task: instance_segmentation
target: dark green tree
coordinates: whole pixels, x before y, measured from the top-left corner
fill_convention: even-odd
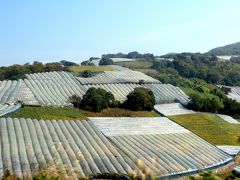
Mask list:
[[[110,107],[111,107],[111,105],[115,103],[115,101],[114,97],[112,93],[100,88],[89,88],[86,93],[87,94],[83,95],[81,103],[81,108],[86,110],[95,112],[99,112],[104,109]]]
[[[127,95],[127,100],[125,101],[123,106],[127,109],[133,110],[136,111],[146,110],[149,111],[153,110],[153,108],[155,104],[155,99],[154,95],[151,90],[144,88],[135,88],[133,92],[129,93],[128,97]]]
[[[112,59],[105,57],[104,57],[100,60],[99,64],[100,66],[105,65],[113,65],[114,63]]]

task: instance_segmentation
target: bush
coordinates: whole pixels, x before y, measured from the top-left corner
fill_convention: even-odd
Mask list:
[[[143,88],[135,88],[133,92],[129,93],[128,97],[127,95],[127,99],[124,103],[124,108],[136,111],[140,111],[145,110],[149,111],[153,110],[153,106],[155,105],[155,98],[153,94],[149,89]]]
[[[191,97],[191,100],[189,104],[188,103],[188,108],[195,110],[195,111],[210,112],[216,113],[221,111],[223,109],[223,105],[220,101],[220,100],[214,97],[201,96],[197,94],[193,94],[189,97]]]
[[[99,62],[99,64],[100,66],[105,65],[113,65],[114,63],[112,59],[105,57],[103,57]]]
[[[90,61],[83,61],[82,63],[81,61],[81,66],[95,66],[95,64]]]
[[[99,112],[104,109],[110,107],[115,104],[115,100],[113,94],[110,92],[105,91],[104,89],[98,88],[89,88],[85,95],[84,94],[81,103],[81,108],[85,110],[96,112]]]
[[[74,95],[70,97],[69,98],[69,102],[72,103],[75,108],[80,108],[81,101],[81,97],[77,96],[78,95]]]
[[[85,70],[85,71],[79,73],[78,76],[81,77],[88,78],[93,76],[97,74],[96,73],[89,70]]]

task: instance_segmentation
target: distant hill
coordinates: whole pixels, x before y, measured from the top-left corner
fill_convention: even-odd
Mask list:
[[[231,55],[240,55],[240,42],[236,42],[238,43],[235,43],[221,47],[215,48],[209,51],[209,53],[212,53],[218,56]]]

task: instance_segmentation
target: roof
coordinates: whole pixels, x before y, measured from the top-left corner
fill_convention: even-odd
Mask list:
[[[190,114],[195,113],[194,111],[190,110],[189,110],[179,103],[171,103],[167,104],[158,104],[154,106],[154,109],[161,114],[165,116],[180,115],[186,114]]]
[[[77,95],[82,97],[90,87],[99,87],[111,92],[112,92],[116,100],[123,102],[127,97],[127,95],[137,87],[142,87],[150,89],[153,93],[155,97],[157,103],[162,103],[178,101],[186,105],[189,101],[189,97],[179,88],[168,84],[162,84],[158,81],[142,73],[135,71],[129,71],[116,71],[116,73],[110,72],[105,72],[106,77],[102,79],[95,78],[79,78],[84,80],[79,81],[78,78],[67,72],[50,72],[30,74],[26,75],[27,79],[15,81],[0,81],[0,104],[9,103],[15,103],[19,101],[26,105],[55,106],[70,106],[69,97],[73,95]],[[85,80],[87,82],[91,79],[94,84],[84,84]],[[146,83],[138,83],[141,78]],[[135,82],[137,83],[130,83]]]
[[[100,173],[107,173],[130,174],[134,171],[141,175],[141,170],[142,166],[146,166],[153,174],[161,177],[168,176],[179,175],[188,172],[192,172],[221,165],[232,160],[230,156],[187,130],[179,126],[166,118],[124,118],[91,118],[87,121],[49,120],[43,120],[0,118],[0,178],[3,174],[3,170],[7,169],[12,173],[20,177],[28,175],[29,173],[38,171],[39,167],[49,167],[56,163],[64,165],[71,169],[77,169],[82,177]],[[132,128],[139,129],[138,133],[133,133]],[[117,133],[109,133],[117,129],[114,127],[118,127]],[[106,122],[112,124],[107,131],[103,130],[110,126]],[[140,126],[133,121],[139,122],[144,126]],[[176,130],[168,132],[167,128]],[[150,130],[153,133],[146,133]],[[159,129],[155,127],[162,127]]]
[[[159,83],[159,81],[138,71],[106,71],[102,73],[100,73],[92,77],[86,78],[81,77],[77,77],[78,81],[82,84],[101,84],[120,83],[139,83],[141,80],[143,84],[144,83]]]

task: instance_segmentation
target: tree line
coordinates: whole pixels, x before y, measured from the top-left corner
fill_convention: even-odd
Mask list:
[[[24,79],[26,74],[38,73],[42,72],[59,71],[67,71],[67,68],[60,63],[48,63],[44,64],[36,61],[32,63],[34,64],[29,64],[29,63],[22,65],[13,65],[6,67],[0,67],[0,80],[13,80]]]
[[[154,61],[152,67],[157,70],[163,69],[167,71],[171,74],[176,74],[188,78],[197,78],[205,80],[207,82],[214,84],[219,84],[233,86],[240,86],[240,64],[230,61],[220,62],[216,56],[212,54],[189,53],[182,53],[180,54],[173,54],[161,56],[167,58],[173,58],[175,61],[160,60],[162,61]]]

